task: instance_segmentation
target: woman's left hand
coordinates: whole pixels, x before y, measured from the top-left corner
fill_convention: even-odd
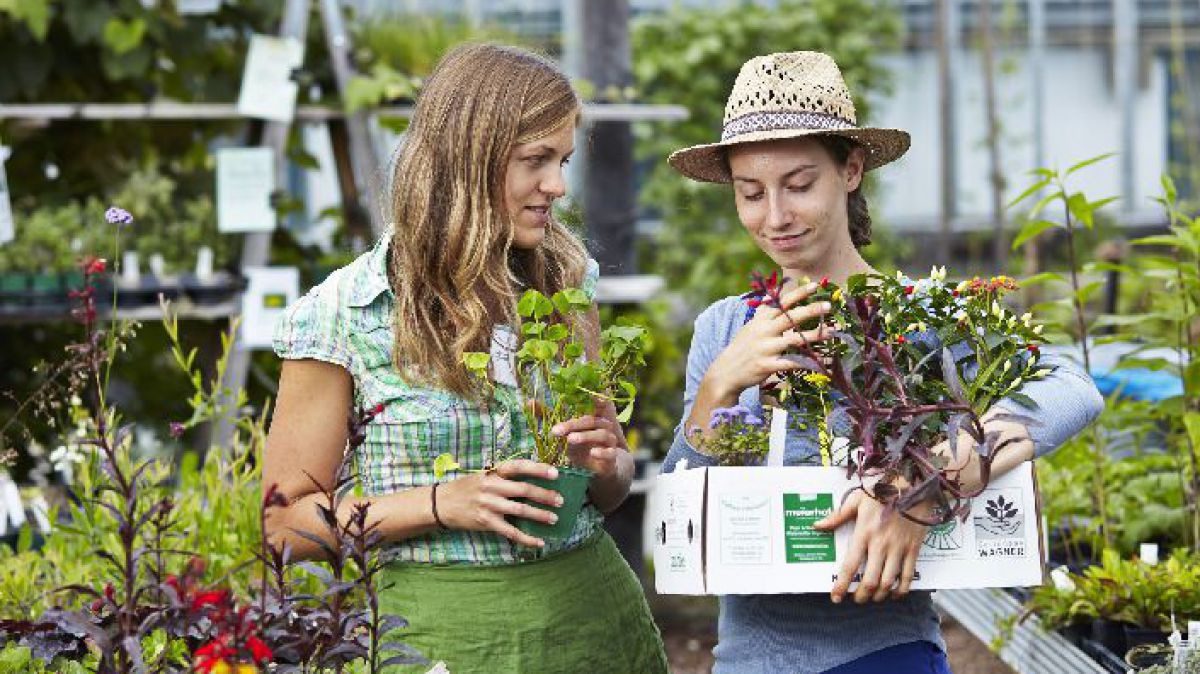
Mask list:
[[[862,566],[862,576],[854,595],[855,602],[862,604],[870,600],[881,602],[889,597],[900,598],[909,592],[915,571],[917,558],[929,528],[903,517],[898,513],[892,513],[885,521],[883,505],[859,489],[850,495],[839,510],[814,524],[815,529],[831,532],[851,521],[855,522],[851,542],[838,572],[838,578],[831,591],[831,601],[839,604],[846,594],[854,577]],[[931,508],[927,503],[914,508],[913,515],[923,517],[928,515]]]
[[[556,435],[567,439],[569,460],[574,466],[591,470],[601,480],[613,477],[617,474],[619,457],[628,450],[623,447],[613,421],[605,416],[595,415],[586,415],[567,420],[556,425],[551,431]]]

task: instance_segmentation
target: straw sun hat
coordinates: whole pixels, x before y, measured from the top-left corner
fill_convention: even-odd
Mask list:
[[[816,135],[834,135],[849,138],[859,143],[866,152],[864,170],[870,170],[900,158],[909,147],[910,135],[899,129],[857,127],[854,105],[839,69],[831,57],[821,52],[787,52],[755,57],[744,64],[737,77],[726,105],[720,142],[680,149],[671,154],[668,161],[679,172],[698,181],[728,183],[731,179],[726,153],[728,147],[739,144]]]

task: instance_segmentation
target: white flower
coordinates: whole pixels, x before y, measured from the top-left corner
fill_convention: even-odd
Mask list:
[[[51,452],[49,459],[52,465],[56,471],[69,475],[73,466],[84,462],[84,455],[76,445],[61,445]]]
[[[1040,325],[1034,327],[1032,331],[1033,331],[1034,334],[1039,335],[1042,333],[1044,326]]]
[[[1028,328],[1030,324],[1032,319],[1032,313],[1024,313],[1021,317],[1022,324]]]
[[[1012,362],[1008,360],[1006,360],[1002,369],[1003,373],[1007,373],[1011,370],[1012,366]]]
[[[939,268],[936,265],[931,268],[930,274],[930,278],[936,281],[944,282],[947,274],[945,265]]]

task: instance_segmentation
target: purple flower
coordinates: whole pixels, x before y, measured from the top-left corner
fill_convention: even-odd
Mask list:
[[[169,425],[170,433],[171,437],[176,439],[181,437],[186,429],[185,424],[177,421],[172,421]]]
[[[129,212],[116,206],[111,206],[105,213],[106,220],[109,224],[128,225],[133,223],[133,217]]]
[[[749,413],[744,416],[742,420],[744,424],[751,426],[762,426],[764,423],[763,419],[759,417]]]
[[[718,426],[730,423],[738,417],[732,408],[717,408],[713,410],[710,419],[709,428],[712,429]]]

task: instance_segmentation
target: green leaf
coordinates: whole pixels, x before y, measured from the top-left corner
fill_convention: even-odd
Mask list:
[[[523,335],[527,337],[541,337],[547,326],[543,323],[526,322],[522,324],[521,329]]]
[[[1082,161],[1070,167],[1065,171],[1064,176],[1065,177],[1069,176],[1079,170],[1091,165],[1109,158],[1115,155],[1115,152],[1109,152]]]
[[[1050,182],[1049,178],[1042,177],[1042,179],[1035,182],[1017,197],[1009,202],[1005,208],[1010,208],[1023,201],[1037,192],[1045,188]]]
[[[1134,245],[1159,246],[1162,245],[1174,247],[1179,247],[1182,243],[1179,237],[1174,235],[1152,235],[1131,240],[1130,243]]]
[[[1037,236],[1046,230],[1063,226],[1058,223],[1046,220],[1038,220],[1027,221],[1013,241],[1011,249],[1016,250],[1027,241]]]
[[[1062,193],[1057,191],[1048,194],[1039,199],[1030,210],[1026,216],[1031,220],[1036,219],[1038,214],[1054,201],[1062,198]]]
[[[572,360],[579,358],[584,354],[584,348],[582,344],[578,342],[570,342],[564,348],[564,355],[567,359]]]
[[[550,326],[545,332],[544,339],[555,342],[559,342],[569,337],[570,332],[567,326],[561,323],[557,323]]]
[[[434,470],[435,478],[440,479],[444,477],[448,473],[460,470],[461,466],[454,458],[452,454],[444,453],[436,457],[434,463]]]
[[[146,32],[146,22],[140,18],[136,18],[129,21],[123,21],[114,17],[107,22],[104,29],[104,42],[115,54],[121,55],[131,51],[141,44]]]
[[[473,372],[477,372],[486,370],[491,361],[491,354],[484,352],[465,352],[462,357],[463,362],[466,367]]]
[[[1085,194],[1081,192],[1077,192],[1070,195],[1067,200],[1068,209],[1074,218],[1085,226],[1086,228],[1091,229],[1093,225],[1093,220],[1091,208]]]
[[[1065,278],[1061,274],[1054,272],[1043,272],[1023,279],[1019,282],[1022,287],[1043,284],[1053,281],[1056,282],[1065,282]]]

